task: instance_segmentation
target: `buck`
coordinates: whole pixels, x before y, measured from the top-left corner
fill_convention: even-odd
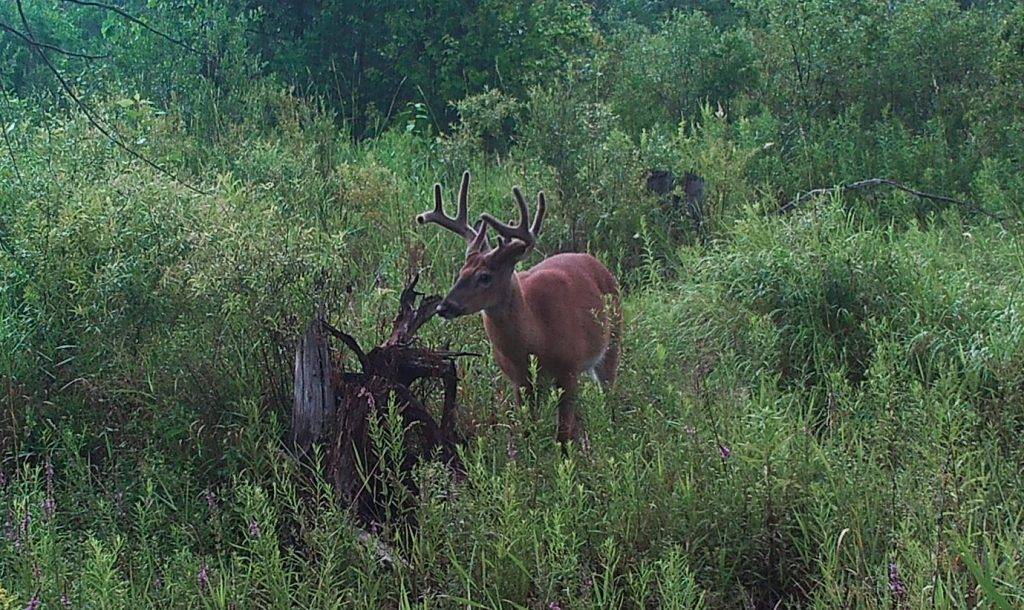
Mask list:
[[[514,386],[516,404],[522,407],[524,392],[532,402],[534,395],[530,371],[530,356],[537,358],[539,377],[553,381],[561,393],[558,400],[557,438],[564,448],[569,440],[577,440],[580,431],[573,405],[581,374],[589,374],[604,388],[611,387],[616,378],[620,354],[621,314],[617,282],[612,273],[591,254],[565,253],[549,256],[528,270],[516,272],[516,265],[534,249],[545,216],[546,204],[543,192],[538,193],[536,214],[531,225],[528,207],[518,187],[512,190],[521,217],[517,225],[504,224],[485,212],[473,227],[468,224],[468,194],[470,175],[468,171],[462,176],[456,217],[449,217],[444,213],[441,184],[434,185],[434,210],[417,215],[418,224],[434,223],[461,236],[467,244],[465,260],[450,291],[436,309],[445,320],[482,312],[484,327],[499,368]],[[500,236],[497,245],[492,250],[487,237],[488,226]]]

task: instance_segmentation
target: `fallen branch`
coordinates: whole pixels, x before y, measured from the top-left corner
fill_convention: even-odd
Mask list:
[[[821,196],[835,193],[867,189],[882,186],[888,186],[915,196],[924,199],[957,205],[965,209],[982,214],[1000,222],[1006,221],[1003,217],[985,209],[975,202],[953,198],[947,196],[919,191],[895,180],[884,178],[873,178],[834,187],[813,189],[798,196],[774,211],[775,215],[781,215],[792,211],[807,201]]]

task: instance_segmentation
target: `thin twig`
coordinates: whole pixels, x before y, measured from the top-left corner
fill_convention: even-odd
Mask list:
[[[99,55],[95,55],[71,51],[49,44],[37,41],[24,34],[6,23],[0,22],[0,29],[12,34],[26,44],[32,47],[40,47],[61,54],[71,57],[94,60],[99,59],[105,59],[110,57],[110,54]]]
[[[8,132],[6,119],[4,114],[0,111],[0,131],[3,135],[3,139],[14,170],[14,172],[19,184],[24,187],[24,183],[13,147]],[[6,90],[3,91],[6,98]]]
[[[0,131],[3,135],[3,139],[18,183],[24,189],[25,183],[20,170],[15,152],[8,133],[7,126],[6,115],[0,112]],[[8,233],[4,224],[0,220],[0,250],[5,252],[22,267],[26,268],[25,262],[14,247],[8,240]],[[5,103],[9,108],[9,103],[7,99],[7,92],[5,88],[0,87],[0,91],[2,91]]]
[[[89,0],[62,0],[65,2],[81,6],[85,6],[96,7],[116,13],[131,22],[193,53],[204,56],[208,53],[206,53],[195,48],[184,41],[155,28],[144,21],[138,18],[117,6]]]
[[[808,200],[833,193],[860,190],[881,186],[888,186],[915,196],[924,199],[954,204],[982,214],[1000,222],[1004,222],[1006,218],[985,209],[975,202],[953,198],[948,196],[919,191],[895,180],[884,178],[873,178],[827,188],[819,188],[808,191],[796,197],[774,211],[774,214],[781,215],[789,212]]]
[[[75,103],[94,127],[120,148],[156,171],[198,194],[205,195],[209,193],[183,180],[172,172],[146,157],[129,146],[115,133],[101,124],[101,120],[96,112],[79,97],[60,72],[49,59],[43,49],[35,45],[31,46],[58,81],[64,91]],[[17,4],[25,32],[31,40],[36,41],[23,11],[22,0],[17,0]]]

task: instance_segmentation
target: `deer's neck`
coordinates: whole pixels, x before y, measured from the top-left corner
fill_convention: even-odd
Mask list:
[[[489,308],[484,311],[485,328],[491,340],[500,351],[508,353],[513,352],[531,353],[533,321],[531,312],[525,300],[518,277],[514,274],[509,285],[508,293],[499,305]]]

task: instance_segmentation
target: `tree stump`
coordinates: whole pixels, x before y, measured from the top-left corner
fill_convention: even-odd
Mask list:
[[[353,337],[331,326],[319,315],[312,321],[298,344],[295,363],[295,383],[292,430],[293,447],[300,456],[307,455],[314,444],[321,443],[326,449],[325,476],[333,485],[338,497],[366,522],[383,522],[397,513],[393,500],[404,495],[391,488],[397,483],[373,475],[382,472],[398,472],[406,492],[416,492],[412,469],[424,459],[438,458],[456,471],[461,470],[456,448],[461,438],[457,431],[457,357],[474,354],[422,347],[415,334],[433,316],[440,296],[425,296],[414,289],[419,277],[414,277],[402,293],[391,336],[381,345],[366,353]],[[397,464],[393,452],[384,452],[374,445],[371,433],[372,421],[384,425],[391,405],[400,414],[404,431],[404,443]],[[339,353],[331,348],[330,337],[338,339],[357,359],[360,370],[343,370]],[[431,386],[428,380],[436,380],[443,390],[441,416],[437,421],[427,408]]]

